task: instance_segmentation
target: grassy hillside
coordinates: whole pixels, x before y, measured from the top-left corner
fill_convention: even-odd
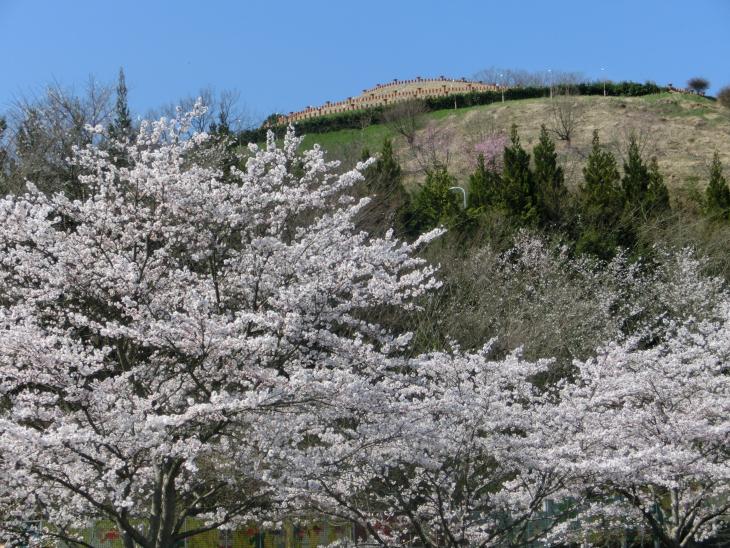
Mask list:
[[[566,172],[568,185],[574,186],[580,183],[583,161],[589,151],[593,129],[598,129],[602,142],[611,147],[620,159],[629,133],[633,131],[638,134],[647,157],[656,156],[669,188],[678,196],[704,186],[708,167],[714,151],[718,150],[723,163],[730,173],[730,111],[709,98],[672,93],[663,93],[636,98],[591,96],[574,98],[570,107],[578,112],[579,118],[571,143],[556,141]],[[474,145],[492,133],[507,132],[513,123],[517,125],[523,143],[529,151],[536,141],[541,124],[553,126],[556,101],[547,98],[519,100],[455,110],[445,110],[428,113],[422,116],[416,138],[422,149],[430,150],[442,161],[448,161],[449,170],[461,180],[466,180],[474,159]],[[376,152],[385,136],[394,137],[396,150],[412,184],[420,180],[423,161],[404,138],[385,125],[373,125],[360,130],[346,130],[305,137],[305,147],[319,142],[328,152],[331,158],[343,159],[347,164],[359,158],[363,147]]]

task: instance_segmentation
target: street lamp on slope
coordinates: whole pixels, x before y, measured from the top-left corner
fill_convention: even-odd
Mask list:
[[[467,199],[466,190],[462,187],[459,186],[449,187],[449,191],[453,191],[455,190],[461,192],[461,193],[463,197],[463,209],[465,210],[467,207]]]

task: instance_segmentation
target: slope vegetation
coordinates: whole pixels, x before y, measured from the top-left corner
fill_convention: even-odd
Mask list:
[[[579,184],[582,178],[581,169],[590,148],[593,129],[598,130],[602,141],[621,158],[630,132],[638,134],[645,157],[656,157],[667,184],[673,192],[691,192],[696,188],[703,188],[713,153],[717,150],[724,165],[730,166],[730,111],[709,98],[676,93],[661,93],[642,97],[561,97],[519,100],[461,109],[430,112],[419,117],[413,146],[390,125],[375,125],[359,130],[346,130],[307,136],[305,146],[319,143],[328,151],[331,158],[339,158],[349,165],[361,157],[363,149],[377,152],[384,137],[392,137],[400,160],[405,168],[409,185],[422,181],[423,166],[434,160],[447,164],[450,171],[460,180],[466,180],[476,158],[475,145],[501,134],[508,134],[511,125],[516,124],[523,143],[528,150],[536,143],[541,124],[556,130],[556,118],[565,114],[575,117],[570,142],[557,140],[557,145],[566,173],[567,182],[571,187]]]

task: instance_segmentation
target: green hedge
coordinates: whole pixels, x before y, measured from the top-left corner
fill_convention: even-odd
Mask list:
[[[358,129],[383,122],[384,107],[380,106],[367,109],[312,118],[296,122],[297,133],[301,135],[308,134],[325,133],[345,129]],[[423,100],[427,110],[432,111],[454,108],[461,108],[494,103],[502,100],[502,91],[486,91],[427,98]],[[652,82],[642,83],[627,82],[605,82],[605,94],[611,96],[639,96],[659,93],[666,90]],[[504,100],[514,100],[545,97],[550,95],[550,87],[526,87],[504,89]],[[272,129],[279,138],[287,131],[285,124],[271,128],[260,128],[242,131],[236,136],[240,144],[265,141],[268,129]],[[581,95],[604,95],[604,83],[600,82],[574,84],[570,86],[571,91]]]
[[[367,109],[306,119],[295,123],[298,134],[326,133],[344,129],[358,129],[383,122],[383,107],[375,107]],[[266,141],[266,132],[270,129],[274,131],[277,137],[282,137],[286,130],[287,125],[281,125],[271,128],[260,128],[242,131],[238,135],[239,143],[258,142]]]

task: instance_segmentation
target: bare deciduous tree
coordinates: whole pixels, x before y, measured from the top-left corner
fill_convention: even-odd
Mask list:
[[[578,72],[564,71],[548,69],[540,71],[531,71],[520,69],[516,69],[492,67],[488,67],[475,74],[473,78],[478,81],[491,84],[497,84],[508,87],[540,87],[562,85],[574,85],[587,79],[584,74]]]
[[[404,137],[410,147],[413,147],[417,131],[421,124],[422,115],[427,111],[426,107],[422,100],[409,100],[396,103],[384,110],[383,117],[387,125],[396,133]]]
[[[550,103],[551,122],[548,128],[554,133],[558,139],[565,141],[570,145],[571,141],[585,114],[585,107],[576,96],[568,93],[567,88],[562,92],[554,96]]]
[[[9,113],[7,154],[12,159],[14,167],[8,175],[5,191],[14,191],[22,188],[26,180],[33,179],[43,191],[70,190],[69,185],[75,185],[76,175],[67,162],[75,146],[86,146],[94,140],[94,135],[87,127],[100,125],[105,126],[111,121],[113,109],[113,86],[100,83],[90,76],[83,92],[77,95],[73,89],[66,89],[56,82],[51,85],[40,96],[25,96],[16,100]]]
[[[217,92],[211,85],[200,89],[194,96],[185,97],[162,108],[157,112],[150,113],[148,117],[153,118],[161,115],[171,118],[176,117],[179,112],[191,112],[198,100],[205,107],[205,111],[200,113],[192,123],[190,130],[198,133],[214,131],[234,132],[254,126],[253,118],[247,110],[241,103],[241,95],[239,91],[232,89],[224,90]]]
[[[617,155],[624,163],[628,162],[630,146],[633,141],[638,148],[640,157],[648,164],[650,158],[658,154],[658,146],[655,135],[650,130],[643,126],[636,126],[633,125],[624,127],[622,131],[617,136],[617,141],[615,144]]]
[[[425,129],[415,134],[411,147],[411,151],[418,166],[419,171],[424,174],[437,167],[448,168],[451,157],[451,145],[455,140],[455,135],[453,130],[449,130],[432,123],[428,125]]]

